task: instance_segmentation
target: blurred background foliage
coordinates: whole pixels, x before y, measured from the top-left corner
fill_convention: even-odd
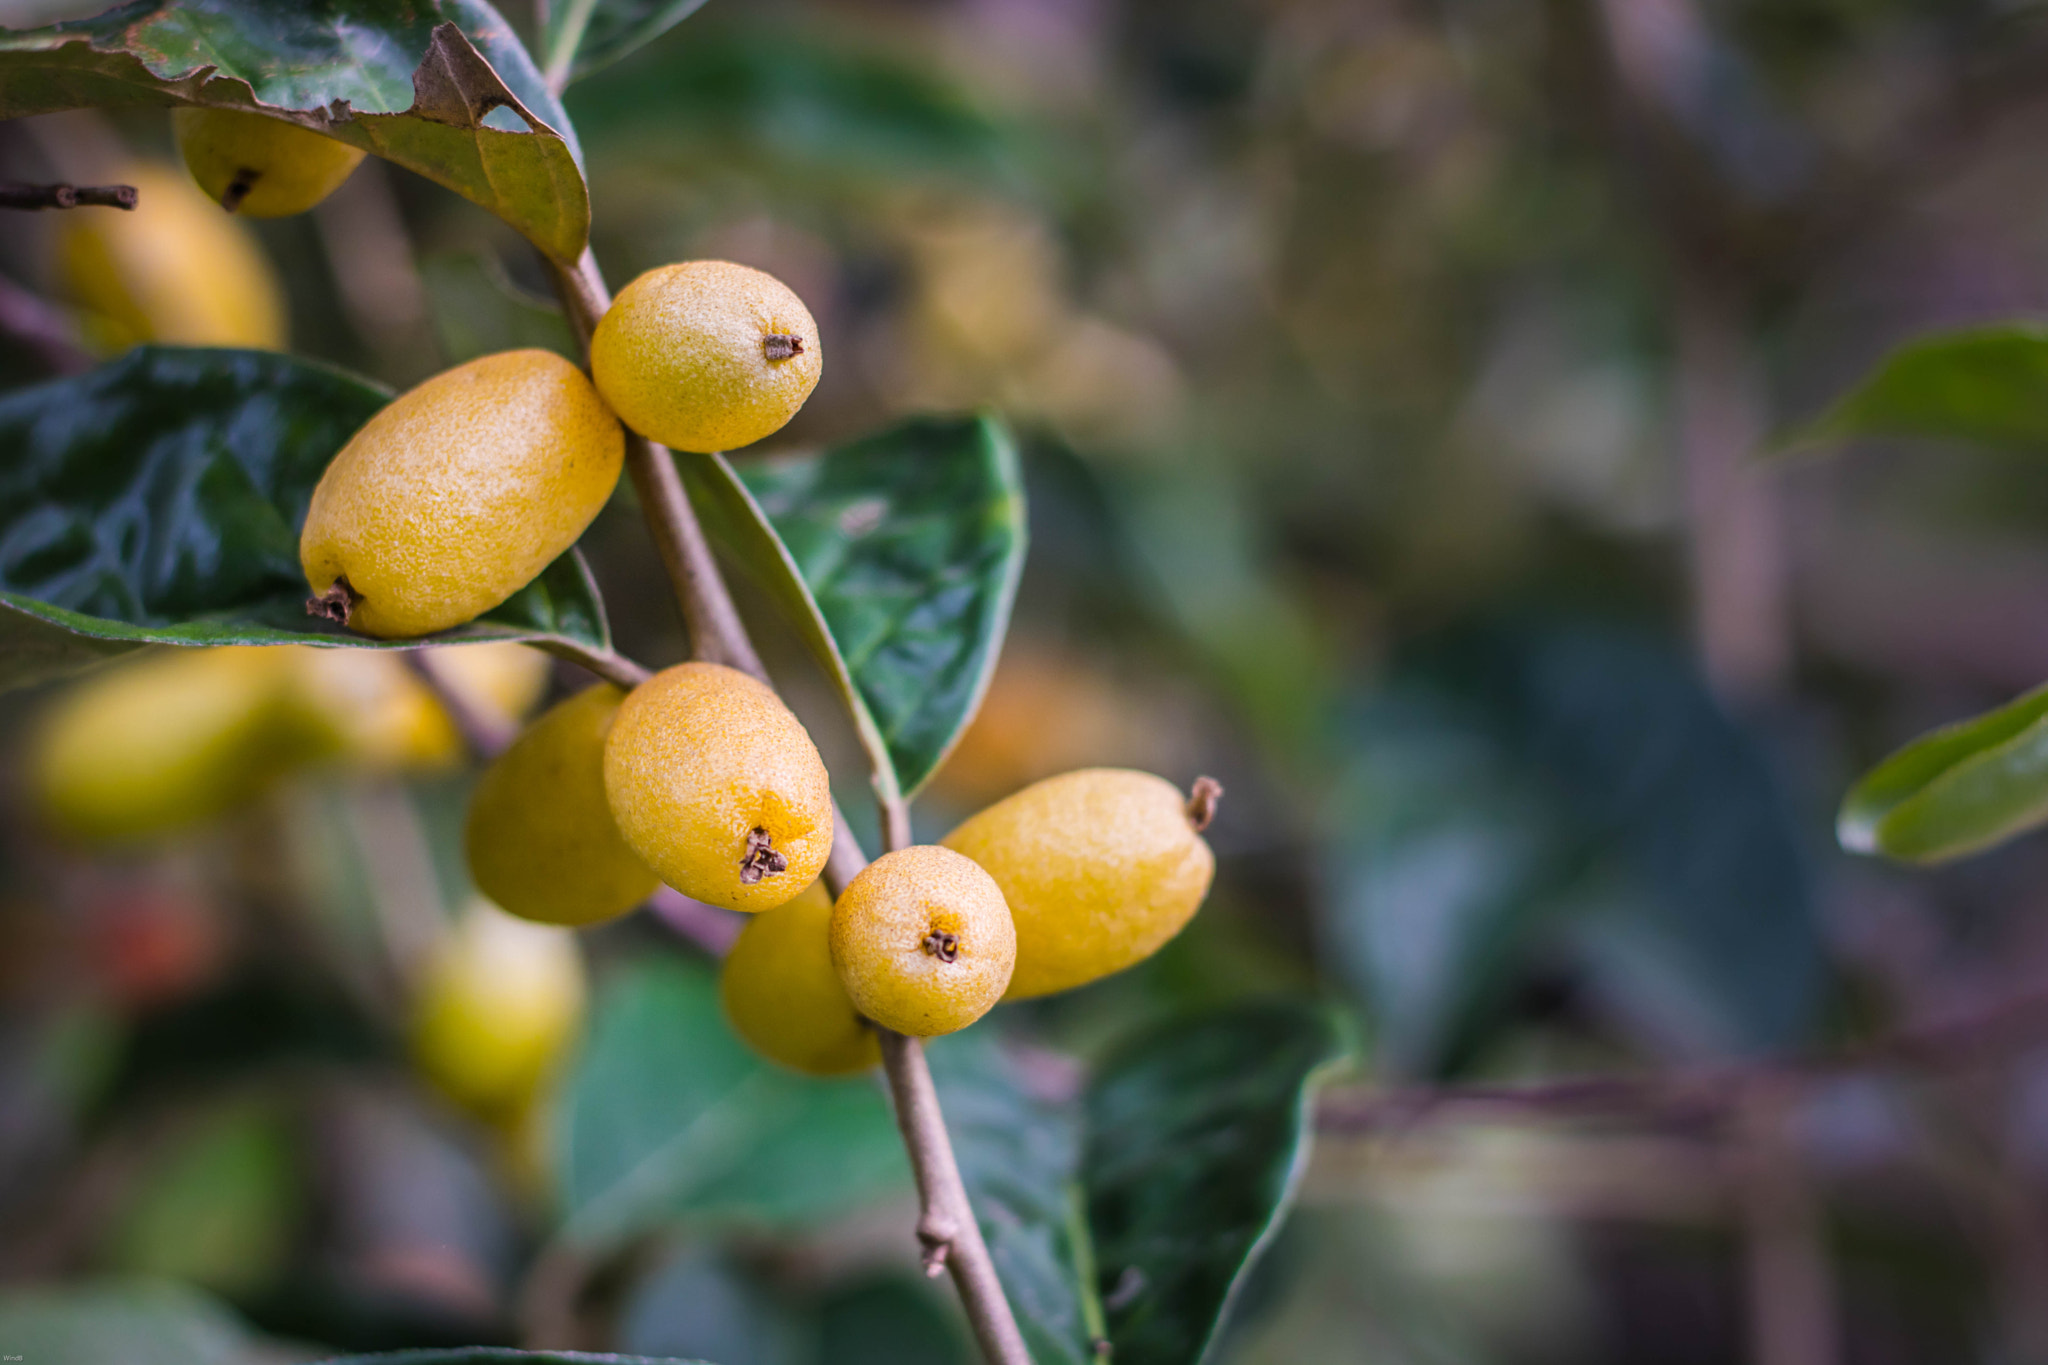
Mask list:
[[[1891,346],[1933,326],[2006,319],[2048,306],[2046,12],[2024,0],[757,0],[716,4],[567,92],[592,184],[595,246],[616,281],[673,258],[725,256],[781,275],[817,314],[831,362],[781,447],[835,443],[908,413],[990,406],[1022,431],[1033,543],[1012,634],[982,713],[916,808],[926,837],[1036,777],[1095,763],[1222,779],[1217,891],[1188,932],[1139,970],[992,1020],[1047,1103],[1074,1095],[1077,1064],[1170,1009],[1280,992],[1340,999],[1359,1026],[1361,1064],[1329,1091],[1302,1202],[1234,1306],[1218,1361],[2023,1362],[2048,1358],[2048,1052],[2023,1033],[1970,1034],[1926,1065],[1768,1072],[1734,1104],[1679,1105],[1653,1083],[1945,1025],[2039,989],[2048,966],[2038,839],[1931,874],[1859,865],[1833,846],[1833,804],[1857,772],[1926,727],[1994,705],[2048,676],[2048,466],[2027,456],[1873,441],[1852,460],[1760,463],[1755,452],[1822,409]],[[570,1061],[537,1078],[516,1057],[482,1080],[410,1036],[411,1002],[470,898],[459,855],[464,768],[392,746],[281,780],[224,821],[108,853],[53,835],[18,779],[0,796],[0,1277],[82,1285],[0,1299],[0,1350],[39,1341],[71,1294],[108,1333],[158,1324],[101,1359],[214,1361],[544,1336],[739,1365],[966,1360],[956,1309],[916,1275],[904,1174],[876,1091],[792,1083],[745,1058],[706,1004],[702,955],[652,911],[585,938],[586,961],[535,967],[556,1013],[502,1026],[522,1038],[582,1037]],[[284,294],[291,348],[399,384],[514,343],[572,349],[529,248],[484,211],[373,160],[311,216],[250,225]],[[53,214],[0,218],[0,382],[47,375],[35,308],[79,304]],[[614,506],[585,541],[623,653],[659,665],[683,650],[662,575],[630,506]],[[170,155],[160,112],[0,124],[0,177],[90,180],[127,153]],[[742,586],[775,669],[840,775],[862,771],[823,677]],[[745,1088],[747,1130],[618,1192],[702,1099],[683,1082]],[[1480,1103],[1492,1086],[1592,1075],[1646,1082],[1608,1108]],[[54,687],[0,701],[6,771],[19,779]],[[46,22],[64,7],[11,0],[0,23]]]

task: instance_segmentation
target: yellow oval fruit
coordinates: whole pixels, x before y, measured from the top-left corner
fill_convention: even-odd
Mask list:
[[[192,107],[173,110],[172,122],[177,144],[196,183],[214,202],[230,212],[256,218],[291,216],[312,208],[337,188],[364,159],[365,151],[285,120],[245,111]]]
[[[69,835],[91,841],[120,843],[144,841],[193,828],[245,802],[305,754],[306,746],[285,710],[288,680],[282,651],[250,647],[226,649],[169,649],[112,667],[66,690],[41,720],[30,758],[31,790],[48,822]]]
[[[644,273],[622,290],[595,330],[591,344],[591,365],[596,384],[623,422],[637,432],[674,449],[696,452],[726,451],[756,442],[782,428],[803,404],[818,381],[822,360],[816,323],[796,295],[772,275],[725,261],[695,261],[664,266]]]
[[[870,864],[845,888],[834,909],[830,929],[831,956],[848,996],[863,1015],[885,1027],[913,1036],[936,1036],[962,1029],[986,1013],[1003,995],[1017,960],[1018,938],[1000,888],[976,863],[943,847],[916,846],[887,854]]]
[[[1213,878],[1214,856],[1188,816],[1185,797],[1164,779],[1128,769],[1087,769],[1043,780],[984,810],[955,829],[941,843],[983,866],[1001,888],[1017,927],[1017,965],[1006,999],[1030,998],[1080,986],[1144,960],[1181,930],[1197,911]]]
[[[607,802],[604,778],[604,746],[625,693],[610,684],[598,684],[556,705],[529,727],[482,773],[472,796],[464,838],[469,868],[478,888],[502,908],[523,918],[557,925],[584,926],[615,918],[647,900],[659,882],[620,835]]]
[[[56,227],[57,270],[66,291],[85,311],[84,328],[90,341],[108,354],[145,342],[195,346],[228,346],[282,350],[286,344],[286,314],[281,286],[261,250],[246,228],[225,215],[182,175],[159,165],[137,164],[118,173],[138,190],[137,206],[132,212],[95,208],[64,213]]]
[[[485,1117],[505,1117],[518,1113],[540,1090],[574,1038],[582,1016],[585,993],[583,965],[572,932],[518,920],[481,901],[473,902],[440,948],[421,982],[411,1041],[414,1060],[433,1083],[453,1101]]]
[[[481,357],[428,380],[391,402],[356,433],[328,467],[314,492],[301,540],[301,562],[314,593],[354,630],[385,638],[415,637],[461,624],[509,598],[575,542],[611,494],[623,461],[623,432],[580,369],[551,351],[527,349]]]
[[[466,753],[463,736],[431,688],[392,650],[287,646],[274,650],[290,663],[288,698],[292,713],[316,755],[346,767],[370,772],[439,771],[458,766]]]
[[[722,966],[720,982],[725,1014],[739,1036],[765,1058],[808,1075],[831,1076],[869,1070],[880,1062],[879,1040],[854,1007],[833,965],[828,934],[835,906],[822,882],[814,882],[794,899],[748,920]]]
[[[626,696],[604,747],[604,781],[610,808],[627,843],[669,885],[698,901],[753,913],[785,903],[816,878],[830,853],[835,829],[827,774],[817,750],[800,722],[765,684],[735,669],[709,663],[686,663],[661,672]]]

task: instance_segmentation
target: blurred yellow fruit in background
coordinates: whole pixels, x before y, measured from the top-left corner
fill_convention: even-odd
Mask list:
[[[488,719],[507,725],[515,725],[529,716],[547,692],[553,658],[539,649],[516,643],[492,642],[430,648],[417,651],[415,655],[453,695]]]
[[[883,855],[854,878],[836,903],[830,925],[831,956],[840,979],[859,1013],[885,1027],[913,1036],[935,1036],[957,1031],[981,1017],[1003,996],[1017,958],[1017,937],[1001,891],[987,873],[970,860],[943,847],[917,846]]]
[[[344,647],[284,646],[274,651],[290,660],[290,714],[302,726],[314,753],[353,768],[371,771],[409,771],[446,769],[459,763],[465,751],[462,735],[429,686],[415,675],[395,651]]]
[[[286,313],[281,285],[253,237],[177,171],[155,164],[135,164],[118,173],[138,190],[137,205],[133,211],[93,208],[68,211],[56,227],[57,267],[65,289],[86,312],[83,322],[90,340],[110,354],[142,342],[279,349],[286,346]]]
[[[809,397],[820,376],[822,357],[816,322],[794,291],[764,272],[725,261],[693,261],[661,267],[642,274],[622,290],[594,332],[590,356],[595,383],[624,423],[637,432],[674,449],[697,452],[724,451],[748,445],[781,429]]]
[[[794,899],[748,920],[722,966],[720,984],[724,1011],[738,1035],[765,1058],[806,1074],[828,1076],[864,1071],[880,1063],[879,1041],[852,1003],[832,962],[829,937],[834,905],[821,880]]]
[[[667,884],[695,899],[734,910],[759,911],[784,903],[817,878],[832,848],[834,825],[829,779],[817,749],[801,724],[768,686],[738,670],[709,663],[686,663],[660,672],[626,696],[605,745],[604,776],[609,805],[626,841]]]
[[[337,455],[316,487],[301,538],[301,561],[313,592],[334,599],[336,617],[360,632],[381,637],[415,637],[461,624],[506,600],[573,545],[611,495],[623,460],[623,432],[581,370],[552,351],[525,349],[484,356],[431,378],[394,400],[367,423]]]
[[[1180,931],[1199,908],[1213,876],[1214,857],[1188,814],[1187,799],[1162,778],[1128,769],[1088,769],[1045,779],[984,810],[955,829],[941,843],[979,863],[1001,888],[1016,925],[1017,961],[1006,999],[1028,998],[1080,986],[1144,960]]]
[[[537,1095],[573,1041],[583,1016],[586,974],[572,932],[513,918],[479,898],[468,906],[443,943],[421,982],[412,1037],[412,1054],[424,1074],[449,1098],[480,1116],[512,1119]]]
[[[625,693],[610,684],[598,684],[552,707],[485,770],[472,795],[465,835],[467,861],[477,887],[508,912],[545,923],[579,927],[607,920],[634,909],[655,891],[659,880],[620,835],[607,801],[604,777],[604,746]]]
[[[197,185],[223,209],[249,217],[268,218],[298,214],[312,208],[338,187],[367,155],[363,150],[278,118],[236,110],[180,107],[172,112],[172,125],[179,149]]]
[[[50,824],[73,837],[102,842],[144,841],[194,828],[254,796],[275,776],[308,757],[313,747],[290,715],[290,666],[282,650],[253,648],[167,649],[112,666],[67,689],[42,716],[32,742],[30,769],[33,797]]]

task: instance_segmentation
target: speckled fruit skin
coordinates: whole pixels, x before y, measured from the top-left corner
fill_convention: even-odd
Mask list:
[[[610,920],[636,907],[654,892],[659,881],[620,836],[607,802],[603,773],[604,745],[625,694],[615,686],[600,683],[556,705],[525,730],[483,773],[472,794],[465,834],[467,860],[476,886],[507,912],[538,922],[579,927]]]
[[[281,350],[286,346],[286,315],[281,284],[248,229],[221,212],[184,175],[165,165],[138,164],[117,169],[112,178],[134,185],[139,196],[133,212],[99,209],[59,214],[55,229],[58,273],[68,294],[86,310],[82,328],[95,348],[110,354],[147,341],[194,346],[228,346]]]
[[[611,495],[622,465],[624,432],[581,371],[553,352],[529,348],[482,357],[433,377],[396,399],[365,424],[333,460],[314,491],[300,546],[302,565],[314,594],[323,593],[342,575],[359,598],[347,624],[362,633],[385,638],[415,637],[461,624],[509,598],[575,542]]]
[[[1043,780],[978,813],[941,841],[982,866],[1001,888],[1017,927],[1017,963],[1005,999],[1024,999],[1078,987],[1144,960],[1180,931],[1198,910],[1213,878],[1214,855],[1187,818],[1184,796],[1163,778],[1131,770],[1086,769]]]
[[[793,900],[749,919],[723,964],[720,981],[722,1001],[727,1018],[741,1038],[768,1060],[812,1076],[833,1076],[869,1070],[880,1063],[879,1039],[853,1006],[833,965],[828,938],[834,903],[822,882],[815,882]]]
[[[969,859],[942,847],[916,846],[884,855],[864,869],[844,890],[833,911],[830,936],[832,960],[850,999],[865,1017],[903,1034],[930,1037],[954,1032],[976,1021],[1002,998],[1017,958],[1017,936],[1001,891],[987,873]],[[950,962],[924,945],[933,933],[954,935],[957,956]]]
[[[583,964],[572,932],[517,920],[481,900],[473,902],[428,966],[419,994],[411,1042],[416,1065],[451,1099],[482,1116],[502,1118],[520,1112],[544,1086],[579,1029],[586,994]]]
[[[756,913],[787,902],[819,875],[830,852],[835,831],[829,782],[819,753],[799,721],[766,685],[738,670],[710,663],[687,663],[665,670],[633,690],[622,704],[604,748],[604,780],[610,808],[627,843],[669,885],[701,902]],[[788,865],[749,883],[742,878],[751,833],[765,829],[772,849]]]
[[[822,360],[817,325],[799,298],[777,279],[761,271],[724,261],[694,261],[660,267],[642,274],[622,290],[597,327],[591,343],[591,367],[597,386],[625,424],[646,437],[680,451],[705,452],[729,450],[755,443],[786,425],[819,381]],[[783,358],[770,359],[770,336],[799,337],[803,350]]]
[[[237,110],[180,107],[171,114],[177,145],[194,180],[210,199],[223,206],[230,187],[240,176],[248,179],[248,191],[230,211],[249,217],[270,218],[294,215],[312,208],[336,189],[363,160],[366,152],[284,120]]]

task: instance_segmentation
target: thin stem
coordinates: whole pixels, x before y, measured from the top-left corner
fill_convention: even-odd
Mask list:
[[[651,671],[631,659],[614,652],[587,648],[564,638],[555,637],[535,640],[529,642],[536,648],[580,666],[603,680],[629,690],[651,677]]]
[[[76,186],[65,183],[38,184],[7,181],[0,183],[0,209],[24,210],[69,209],[80,207],[110,207],[122,210],[134,210],[137,202],[137,190],[132,185]]]
[[[1032,1365],[976,1220],[959,1170],[920,1041],[880,1029],[884,1065],[899,1126],[920,1194],[921,1210],[918,1233],[928,1271],[950,1270],[975,1334],[990,1365]],[[674,584],[695,657],[740,668],[767,680],[668,452],[642,438],[629,435],[626,458],[646,519]],[[593,257],[587,250],[573,269],[549,262],[557,292],[584,347],[611,300]],[[842,814],[835,809],[836,837],[824,880],[836,896],[867,863]],[[883,828],[890,847],[899,847],[909,839],[907,809],[899,798],[884,802]]]
[[[450,683],[434,666],[431,650],[400,650],[401,660],[415,677],[428,688],[449,716],[473,756],[487,760],[495,756],[510,744],[514,736],[515,725],[502,716],[486,712]]]

